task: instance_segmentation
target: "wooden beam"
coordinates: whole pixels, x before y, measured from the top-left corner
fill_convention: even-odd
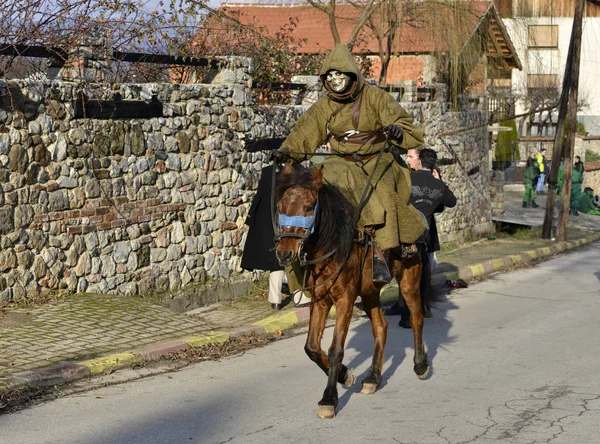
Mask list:
[[[583,17],[586,0],[576,0],[576,6],[571,37],[562,89],[558,124],[553,148],[552,161],[548,182],[548,191],[545,217],[542,232],[542,239],[550,239],[553,222],[554,203],[556,196],[556,187],[561,155],[561,151],[566,119],[568,110],[569,125],[564,156],[564,166],[563,183],[559,214],[557,238],[560,241],[565,241],[567,236],[567,225],[570,202],[573,155],[573,150],[575,138],[578,88]]]

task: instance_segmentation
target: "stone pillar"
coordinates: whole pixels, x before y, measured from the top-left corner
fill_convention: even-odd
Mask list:
[[[504,201],[504,172],[499,170],[490,172],[490,200],[491,204],[492,214],[502,214],[504,211],[503,207]]]
[[[87,38],[77,47],[73,48],[70,52],[67,60],[61,68],[52,63],[48,69],[48,78],[51,79],[80,82],[82,81],[100,83],[113,82],[115,78],[111,59],[113,51],[108,49],[106,39],[102,38]]]
[[[298,83],[305,84],[306,86],[305,90],[298,93],[297,98],[294,103],[296,105],[310,106],[311,105],[318,100],[320,96],[323,89],[322,85],[320,81],[319,76],[291,76],[291,83]]]
[[[402,102],[413,103],[417,102],[417,81],[407,80],[409,81],[405,81],[403,85],[404,91],[402,99]]]

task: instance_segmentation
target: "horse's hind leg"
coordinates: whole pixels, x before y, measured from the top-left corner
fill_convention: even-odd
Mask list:
[[[312,305],[309,323],[309,328],[305,345],[305,352],[309,357],[313,361],[329,376],[330,365],[328,355],[321,349],[321,342],[331,305],[323,302],[317,302]],[[348,387],[354,384],[356,377],[352,371],[342,364],[338,376],[337,382],[341,383]]]
[[[368,375],[362,382],[362,386],[361,393],[366,394],[373,394],[380,387],[382,379],[382,372],[384,360],[384,351],[387,338],[387,322],[379,304],[379,300],[378,295],[374,294],[367,297],[363,297],[363,306],[371,322],[373,335],[375,344],[371,367]]]
[[[418,255],[404,261],[404,268],[400,283],[400,287],[403,296],[410,311],[410,322],[414,337],[414,346],[415,350],[414,363],[414,370],[417,376],[421,379],[427,378],[429,371],[429,365],[423,341],[423,328],[424,320],[421,307],[420,285],[420,281],[422,270],[422,265]]]

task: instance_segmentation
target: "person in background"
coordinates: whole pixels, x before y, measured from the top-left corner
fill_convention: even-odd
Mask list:
[[[538,177],[539,170],[532,155],[527,159],[526,166],[524,174],[523,182],[525,189],[525,193],[523,199],[523,208],[527,208],[531,207],[536,208],[539,206],[535,201],[534,183]]]
[[[247,216],[246,223],[249,227],[241,262],[241,268],[249,271],[258,270],[269,271],[269,286],[268,299],[273,310],[281,309],[282,299],[282,287],[286,277],[286,273],[278,261],[274,249],[274,233],[271,210],[273,164],[262,169],[258,187]],[[271,144],[281,144],[283,139],[266,139],[247,144],[246,150],[250,152],[264,150],[269,148]],[[294,301],[300,306],[304,306],[310,304],[310,300],[303,293],[293,296]]]
[[[579,201],[581,194],[581,188],[583,180],[584,164],[581,160],[580,156],[575,156],[575,162],[572,169],[571,186],[570,204],[570,208],[569,213],[578,216],[579,210]]]
[[[564,168],[564,159],[561,158],[561,162],[558,171],[557,186],[556,184],[557,190],[557,197],[560,202],[560,198],[563,186]]]
[[[586,187],[582,195],[580,197],[578,210],[585,214],[596,215],[600,215],[600,211],[596,205],[594,201],[594,190],[590,187]]]
[[[537,164],[539,169],[539,174],[536,189],[536,194],[544,194],[544,185],[546,174],[548,170],[548,166],[547,161],[545,156],[547,152],[546,148],[542,148],[541,152],[536,155]]]
[[[421,149],[409,149],[407,153],[407,164],[414,170],[411,174],[411,192],[410,203],[421,212],[427,221],[429,229],[426,238],[426,254],[422,254],[424,271],[421,279],[430,279],[432,270],[435,266],[435,251],[439,251],[440,247],[434,213],[442,212],[446,207],[451,208],[455,206],[457,202],[456,197],[441,179],[439,173],[435,168],[438,156],[434,150],[427,148]],[[410,314],[401,296],[398,301],[384,311],[385,315],[395,315],[400,314],[401,318],[399,324],[403,328],[410,328],[409,318]]]

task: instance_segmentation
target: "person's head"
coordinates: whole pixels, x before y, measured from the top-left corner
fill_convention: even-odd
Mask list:
[[[535,152],[531,152],[529,158],[534,159],[535,159],[536,155],[536,154]]]
[[[593,197],[593,189],[591,187],[587,187],[584,189],[584,193],[590,196],[591,197]]]
[[[428,148],[424,148],[420,150],[418,156],[421,164],[421,168],[425,168],[430,170],[434,170],[437,160],[437,156],[436,152],[432,149]]]
[[[545,156],[547,152],[547,149],[546,148],[542,148],[541,153],[544,157]]]
[[[421,163],[421,161],[419,157],[419,149],[415,148],[407,150],[407,156],[406,160],[408,165],[411,169],[416,170],[420,169],[423,167]]]
[[[340,93],[344,92],[351,82],[351,78],[348,74],[341,72],[337,70],[328,70],[325,78],[328,85],[331,90],[336,93]]]
[[[584,165],[582,161],[581,160],[580,156],[575,156],[575,162],[573,168],[580,172],[581,173],[583,173],[584,169]]]
[[[526,168],[533,166],[536,162],[535,157],[535,153],[532,153],[527,159],[526,164]]]
[[[324,60],[319,73],[321,81],[329,97],[339,102],[344,102],[353,101],[359,94],[364,84],[364,78],[350,50],[344,44],[338,44]]]

